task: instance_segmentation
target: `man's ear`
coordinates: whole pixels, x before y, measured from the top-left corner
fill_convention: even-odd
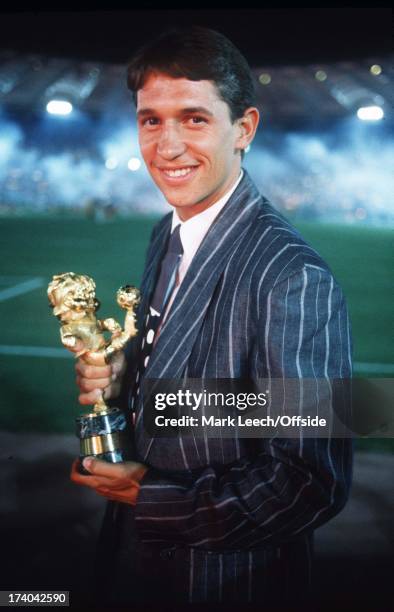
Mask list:
[[[236,121],[239,131],[239,135],[236,141],[236,148],[239,150],[245,150],[249,146],[253,139],[255,135],[258,126],[259,120],[259,110],[255,107],[251,107],[246,109],[242,117],[238,118]]]

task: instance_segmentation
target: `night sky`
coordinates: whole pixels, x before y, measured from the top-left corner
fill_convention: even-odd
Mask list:
[[[391,27],[391,10],[387,8],[349,8],[247,9],[243,10],[221,9],[201,10],[151,8],[142,10],[82,11],[57,12],[25,11],[12,12],[3,10],[0,14],[1,24],[0,49],[12,49],[20,52],[35,53],[79,58],[89,60],[125,63],[138,46],[167,27],[192,24],[211,27],[227,35],[244,53],[251,64],[300,64],[315,61],[326,62],[382,55],[392,50]]]

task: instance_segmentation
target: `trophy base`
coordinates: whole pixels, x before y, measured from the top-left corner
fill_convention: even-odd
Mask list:
[[[110,463],[119,463],[128,459],[130,455],[130,444],[131,440],[128,442],[126,434],[127,426],[126,418],[123,412],[117,408],[109,408],[99,413],[90,413],[77,418],[76,422],[77,428],[77,436],[80,440],[80,450],[78,472],[85,475],[91,474],[82,466],[82,462],[85,457],[89,456],[106,461]]]

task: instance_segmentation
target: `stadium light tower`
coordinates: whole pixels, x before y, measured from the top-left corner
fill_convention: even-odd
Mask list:
[[[69,101],[65,100],[57,99],[52,99],[46,104],[46,109],[49,114],[62,116],[66,116],[72,113],[73,109],[73,105]]]

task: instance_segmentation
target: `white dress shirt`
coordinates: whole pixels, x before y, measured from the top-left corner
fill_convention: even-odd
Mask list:
[[[243,175],[243,170],[241,169],[240,175],[232,187],[216,202],[200,213],[195,215],[186,221],[181,221],[175,208],[173,212],[171,234],[176,226],[180,223],[180,237],[184,251],[182,257],[178,270],[176,284],[169,300],[162,321],[161,325],[165,320],[181,284],[191,263],[194,256],[202,242],[210,227],[219,213],[228,201],[241,180]]]

